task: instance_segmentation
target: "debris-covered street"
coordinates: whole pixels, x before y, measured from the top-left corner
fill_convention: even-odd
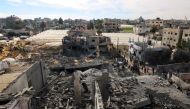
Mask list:
[[[189,90],[190,85],[181,79],[181,76],[171,72],[173,70],[178,70],[172,68],[175,64],[159,65],[147,65],[146,61],[152,61],[152,59],[143,58],[137,55],[139,48],[136,49],[134,45],[117,46],[113,45],[109,37],[98,35],[91,30],[87,30],[81,25],[70,30],[67,35],[61,41],[62,44],[52,45],[48,42],[33,41],[37,36],[33,38],[25,40],[17,41],[10,43],[3,47],[0,57],[3,60],[0,64],[2,64],[0,78],[4,81],[0,83],[1,87],[0,100],[1,106],[5,109],[11,106],[21,106],[26,107],[27,104],[30,108],[25,109],[189,109],[190,105]],[[164,56],[168,56],[168,48],[149,48],[142,52],[145,54],[150,50],[157,53],[167,53]],[[183,65],[177,64],[180,69],[185,68],[184,72],[188,70],[188,63]]]

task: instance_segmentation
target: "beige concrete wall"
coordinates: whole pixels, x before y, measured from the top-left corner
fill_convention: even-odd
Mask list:
[[[160,19],[161,20],[154,19],[152,20],[150,20],[149,23],[150,26],[163,26],[164,22],[164,21]]]
[[[87,39],[87,45],[91,45],[96,46],[99,44],[99,38],[95,36],[96,37],[87,37],[86,41]]]
[[[4,91],[3,89],[3,93],[17,93],[21,91],[25,88],[33,87],[35,90],[36,91],[40,91],[40,90],[46,83],[46,74],[44,68],[45,68],[42,62],[37,62],[35,63],[21,75],[14,81],[10,84],[9,85]]]
[[[181,36],[181,30],[179,29],[165,28],[164,27],[163,31],[162,45],[166,46],[175,47],[176,47],[179,40]]]
[[[189,68],[190,64],[190,63],[177,63],[175,64],[162,65],[158,65],[157,67],[157,71],[159,74],[161,73],[165,73],[172,72],[170,73],[175,72],[178,73],[176,72],[182,73],[189,72],[190,70],[190,66]]]

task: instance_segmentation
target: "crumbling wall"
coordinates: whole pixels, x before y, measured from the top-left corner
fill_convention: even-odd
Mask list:
[[[33,66],[26,71],[27,76],[27,80],[29,84],[28,85],[30,88],[31,86],[37,91],[38,91],[44,86],[46,82],[45,75],[44,67],[42,62],[35,62],[37,63],[33,64]]]
[[[12,93],[16,93],[22,91],[23,89],[28,87],[27,77],[26,74],[24,74],[20,76],[14,81],[10,84],[9,85],[6,89],[3,90],[4,93],[9,93],[7,94]]]
[[[177,63],[175,64],[162,65],[158,65],[157,68],[157,73],[159,74],[163,73],[174,72],[179,73],[179,72],[183,73],[188,72],[190,71],[190,66],[189,68],[190,64],[190,63]]]
[[[107,72],[103,72],[105,73],[102,73],[102,76],[98,78],[97,77],[97,82],[99,85],[100,90],[102,95],[103,102],[106,102],[108,99],[109,95],[108,91],[109,93],[109,74]]]
[[[21,91],[25,88],[33,87],[36,91],[40,91],[41,88],[45,85],[46,81],[46,76],[43,64],[42,62],[37,62],[35,63],[21,75],[14,81],[10,84],[9,85],[3,92],[6,93],[16,93]]]

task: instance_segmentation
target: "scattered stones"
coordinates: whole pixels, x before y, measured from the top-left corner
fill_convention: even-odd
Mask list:
[[[142,86],[140,86],[136,78],[132,77],[127,77],[129,78],[124,78],[120,79],[116,78],[111,79],[111,88],[110,86],[111,94],[111,105],[108,107],[114,107],[116,104],[119,109],[124,107],[128,107],[129,105],[133,107],[134,108],[138,108],[143,107],[147,105],[151,104],[149,97],[147,97],[145,90]],[[115,105],[112,105],[113,104]]]

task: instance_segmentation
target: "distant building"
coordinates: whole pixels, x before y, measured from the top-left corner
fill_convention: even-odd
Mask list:
[[[181,43],[183,41],[188,41],[190,38],[190,29],[186,28],[179,27],[181,28],[164,28],[163,30],[162,45],[171,47],[172,48],[176,48],[178,43]]]
[[[13,21],[21,21],[21,18],[18,17],[14,15],[12,15],[6,18],[7,19],[11,19]]]
[[[140,24],[135,25],[133,29],[134,33],[140,35],[144,35],[145,33],[150,31],[150,27],[148,26],[144,23],[140,23]]]
[[[41,25],[42,19],[40,18],[35,18],[34,20],[35,24],[35,28],[40,28],[40,23]]]
[[[174,48],[176,48],[180,38],[181,38],[182,34],[182,30],[178,28],[164,28],[163,30],[162,45],[167,46]]]
[[[87,27],[85,26],[74,26],[74,28],[73,26],[69,32],[68,30],[68,36],[77,37],[83,37],[84,35],[84,37],[88,36],[92,36],[96,35],[96,32],[92,30],[87,30]]]
[[[120,25],[118,20],[116,19],[107,19],[107,18],[103,20],[103,31],[106,32],[118,32],[119,30]]]
[[[190,29],[185,29],[183,30],[182,39],[183,41],[187,41],[190,40]]]
[[[155,19],[149,20],[148,19],[147,24],[152,27],[154,26],[158,27],[162,27],[164,24],[164,20],[160,19],[161,18],[157,18]]]
[[[30,19],[26,19],[24,20],[25,26],[28,30],[34,30],[34,21]]]
[[[137,23],[141,23],[146,21],[144,19],[141,15],[139,18],[135,20],[136,22]]]
[[[0,29],[4,29],[2,28],[6,26],[5,19],[4,18],[0,18]]]
[[[186,20],[178,20],[172,19],[170,20],[164,20],[164,26],[162,27],[167,28],[179,28],[177,27],[185,28],[189,28],[190,27],[190,23]]]
[[[40,18],[35,18],[34,20],[35,28],[41,28],[41,24],[43,21],[46,25],[46,28],[53,26],[52,25],[51,19],[49,18],[44,18],[38,17]]]

